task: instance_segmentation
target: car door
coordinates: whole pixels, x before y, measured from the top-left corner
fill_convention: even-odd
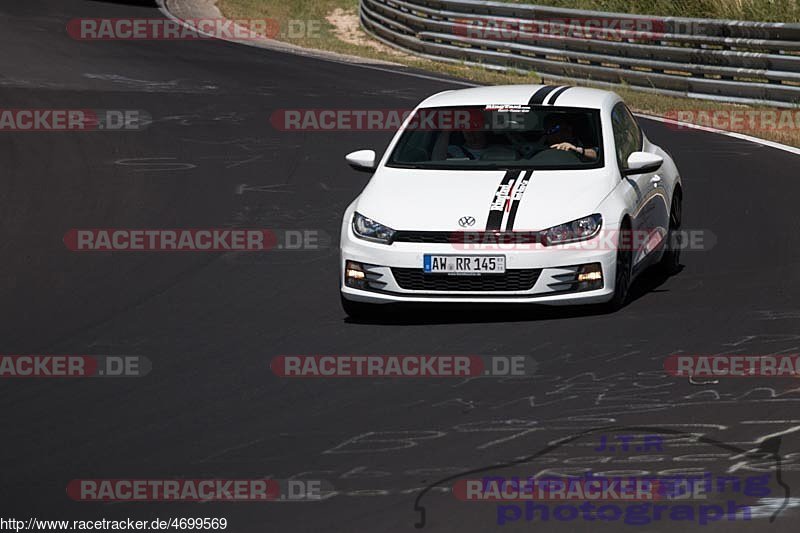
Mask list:
[[[632,215],[632,228],[634,232],[634,243],[633,265],[639,264],[658,244],[663,235],[659,227],[658,214],[663,200],[658,196],[663,194],[663,186],[660,182],[661,178],[654,172],[632,175],[625,175],[629,156],[634,152],[641,151],[643,147],[643,133],[625,103],[619,102],[614,107],[611,114],[617,160],[620,169],[621,177],[635,193],[635,204]]]

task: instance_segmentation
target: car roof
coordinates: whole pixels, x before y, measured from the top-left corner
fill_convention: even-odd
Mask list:
[[[609,107],[620,100],[619,96],[610,91],[581,87],[573,87],[566,85],[507,85],[503,86],[489,86],[447,91],[436,94],[428,98],[419,105],[423,108],[458,106],[479,106],[492,104],[513,105],[545,104],[549,106],[551,98],[556,97],[555,107],[575,107],[601,109]],[[532,99],[538,94],[539,99],[544,98],[542,103]]]

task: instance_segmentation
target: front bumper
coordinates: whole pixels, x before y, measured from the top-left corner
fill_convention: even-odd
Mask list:
[[[591,246],[591,241],[569,245],[549,247],[538,245],[481,245],[427,244],[400,242],[389,245],[374,243],[357,238],[348,227],[341,234],[340,286],[343,297],[349,300],[370,303],[532,303],[550,305],[566,305],[600,303],[610,300],[613,295],[616,260],[616,250]],[[424,254],[461,255],[505,255],[507,273],[513,273],[508,280],[487,276],[457,280],[445,275],[421,275]],[[604,284],[600,289],[578,291],[571,282],[580,266],[599,262],[602,269]],[[345,284],[345,265],[347,261],[359,262],[367,273],[367,289],[355,288]],[[430,280],[430,276],[442,276],[451,280],[445,283],[421,283],[422,279]],[[486,280],[486,287],[480,287],[481,280]]]

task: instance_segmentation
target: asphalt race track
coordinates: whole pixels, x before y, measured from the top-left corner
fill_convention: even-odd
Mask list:
[[[2,434],[0,506],[2,517],[58,519],[226,517],[233,532],[394,532],[415,530],[417,495],[427,512],[423,531],[666,531],[677,527],[713,531],[797,531],[800,520],[800,413],[800,385],[792,379],[736,379],[694,383],[663,374],[663,359],[671,354],[765,354],[800,353],[800,220],[797,215],[799,156],[733,138],[641,120],[648,136],[675,156],[685,184],[684,227],[706,231],[711,250],[683,253],[683,271],[667,280],[649,275],[636,283],[634,301],[616,314],[567,309],[438,309],[402,314],[371,323],[348,322],[339,305],[337,238],[342,213],[369,178],[348,168],[342,156],[358,148],[384,149],[391,132],[279,132],[268,123],[274,110],[298,108],[403,108],[458,84],[213,41],[79,42],[66,35],[66,22],[75,17],[159,17],[159,10],[135,3],[68,0],[28,0],[0,5],[0,92],[3,108],[135,109],[147,111],[154,121],[145,131],[0,132],[1,354],[138,354],[152,361],[152,371],[142,379],[0,379]],[[775,460],[732,452],[755,449],[760,437],[778,434],[782,477],[792,496],[775,484],[771,497],[758,499],[751,521],[723,519],[705,526],[664,520],[636,528],[611,521],[518,522],[498,527],[495,504],[459,502],[438,481],[478,468],[499,476],[534,470],[533,463],[491,468],[541,452],[556,439],[605,426],[646,426],[665,437],[664,452],[600,454],[593,434],[540,456],[536,470],[587,467],[599,472],[676,472],[689,467],[743,476],[775,474]],[[539,374],[531,379],[413,380],[393,379],[285,380],[270,372],[270,359],[281,354],[515,354],[536,359]],[[338,492],[324,501],[271,503],[104,503],[71,501],[64,492],[69,480],[87,478],[258,478],[323,478]],[[260,253],[74,253],[62,241],[69,228],[235,227],[314,229],[331,239],[322,250]],[[721,445],[684,438],[687,432],[704,435]]]

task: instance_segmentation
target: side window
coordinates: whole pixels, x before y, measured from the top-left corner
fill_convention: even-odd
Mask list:
[[[613,109],[611,113],[612,124],[617,158],[620,168],[627,168],[627,160],[631,153],[641,150],[642,140],[642,135],[638,125],[627,107],[620,101]]]

